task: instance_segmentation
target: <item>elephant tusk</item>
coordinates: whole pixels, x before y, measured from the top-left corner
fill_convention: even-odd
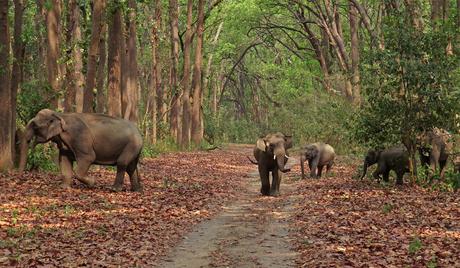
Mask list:
[[[273,159],[276,160],[276,154],[274,154]]]
[[[285,158],[289,159],[289,156],[287,155],[285,155]]]

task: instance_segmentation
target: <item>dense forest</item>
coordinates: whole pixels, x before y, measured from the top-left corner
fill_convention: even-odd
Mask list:
[[[332,144],[341,152],[357,152],[364,146],[382,146],[406,140],[413,144],[418,133],[436,126],[457,134],[459,126],[459,98],[460,2],[452,0],[330,1],[300,1],[296,0],[270,1],[249,0],[245,1],[141,1],[17,0],[1,2],[0,88],[1,152],[0,168],[4,170],[12,167],[21,130],[42,107],[64,112],[98,112],[135,121],[144,135],[146,152],[154,153],[159,148],[197,148],[223,142],[253,142],[255,138],[268,131],[281,130],[292,135],[298,144],[319,139]]]
[[[460,11],[460,0],[22,0],[0,0],[0,267],[352,267],[460,267]]]

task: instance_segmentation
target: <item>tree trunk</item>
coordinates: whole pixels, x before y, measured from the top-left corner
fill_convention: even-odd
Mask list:
[[[152,112],[151,116],[152,120],[151,143],[154,144],[157,142],[157,135],[158,113],[160,110],[160,113],[164,112],[161,108],[163,105],[164,98],[163,100],[162,74],[162,68],[159,55],[159,35],[161,27],[161,23],[162,15],[161,11],[162,5],[161,0],[155,0],[155,23],[152,29],[152,56],[153,74],[154,88],[151,88],[152,104]]]
[[[106,109],[106,100],[104,82],[105,67],[107,59],[106,39],[107,31],[107,25],[104,21],[101,31],[99,49],[99,61],[97,67],[96,87],[97,89],[97,98],[96,113],[104,113]]]
[[[169,0],[170,29],[171,49],[171,56],[170,79],[169,83],[172,99],[171,99],[170,122],[170,135],[178,142],[179,121],[178,119],[180,111],[180,105],[179,94],[177,86],[177,69],[178,63],[179,45],[178,22],[178,4],[177,0]]]
[[[192,119],[192,139],[195,145],[197,146],[201,143],[203,136],[201,120],[204,118],[201,115],[201,101],[202,95],[201,78],[202,56],[203,33],[204,29],[204,0],[199,0],[198,5],[198,17],[197,28],[196,33],[197,33],[194,70],[192,83],[193,87],[193,96]]]
[[[60,47],[59,40],[60,28],[61,6],[61,0],[50,0],[51,7],[46,12],[47,43],[47,74],[48,82],[52,90],[52,96],[50,96],[50,103],[52,108],[58,108],[59,84],[60,75],[58,63],[60,56]]]
[[[11,124],[12,135],[11,138],[12,158],[15,159],[15,144],[16,118],[16,111],[17,95],[19,86],[22,82],[23,75],[22,74],[23,67],[24,49],[24,45],[22,41],[22,36],[23,15],[25,6],[23,0],[14,0],[14,34],[13,55],[14,59],[13,63],[11,81],[11,109],[12,113]]]
[[[128,32],[127,53],[127,63],[125,66],[129,69],[123,69],[123,72],[127,71],[127,101],[128,101],[124,115],[124,118],[133,122],[137,123],[138,117],[138,111],[137,107],[138,99],[138,72],[137,57],[136,34],[136,10],[137,8],[135,0],[129,0],[128,4],[129,8],[128,22],[128,26],[129,34]]]
[[[120,6],[117,6],[110,15],[111,16],[110,20],[108,38],[108,73],[107,106],[108,114],[112,116],[118,117],[122,117],[121,88],[121,43],[123,38],[122,33],[122,14]],[[115,4],[120,5],[118,2]]]
[[[419,0],[404,0],[404,2],[409,13],[410,22],[414,28],[421,32],[424,28],[422,15],[421,14],[421,9],[420,5]]]
[[[92,14],[92,18],[91,37],[88,54],[87,72],[86,79],[84,94],[83,108],[83,112],[93,112],[94,93],[93,92],[95,88],[96,82],[97,64],[99,57],[99,48],[102,25],[103,12],[106,4],[105,0],[94,0],[94,4]]]
[[[208,60],[203,78],[203,90],[208,90],[208,82],[211,71],[211,69],[213,57],[214,54],[210,53],[208,59]],[[217,43],[219,36],[223,26],[223,22],[221,22],[218,27],[217,31],[211,43],[212,46],[215,47]]]
[[[66,80],[67,78],[67,93],[64,102],[64,110],[67,112],[71,112],[75,110],[78,112],[82,112],[83,107],[84,77],[82,71],[83,67],[82,54],[80,47],[81,39],[80,16],[80,9],[76,0],[69,0],[69,11],[67,33],[67,43],[71,48],[71,54],[70,52],[71,59],[69,59],[70,63],[67,63]],[[76,109],[72,108],[75,104]]]
[[[9,0],[0,0],[0,75],[0,127],[0,152],[0,171],[4,171],[13,168],[12,141],[14,134],[13,130],[11,128],[12,124],[11,123],[13,110],[12,109],[12,104],[10,82],[10,67],[9,62],[10,52],[8,18]]]
[[[182,99],[183,110],[182,115],[182,130],[181,132],[182,136],[180,140],[179,139],[179,144],[182,149],[189,147],[190,139],[191,124],[190,119],[191,108],[190,99],[190,68],[191,62],[190,57],[192,38],[192,29],[193,7],[193,0],[188,0],[187,5],[187,17],[185,38],[183,54],[184,59],[183,72],[183,76],[181,82],[182,92],[183,90]]]
[[[351,79],[353,95],[353,104],[359,105],[361,101],[360,92],[360,85],[359,62],[359,42],[358,29],[359,25],[358,20],[358,13],[356,7],[350,3],[349,6],[349,15],[351,43],[351,51],[350,55],[352,63],[351,66]]]

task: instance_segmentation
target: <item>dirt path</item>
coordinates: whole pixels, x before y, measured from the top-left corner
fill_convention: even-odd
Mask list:
[[[281,186],[282,197],[275,198],[269,197],[264,197],[259,194],[260,182],[256,168],[251,174],[247,186],[237,201],[224,207],[223,211],[210,220],[197,225],[173,251],[162,262],[159,266],[167,268],[196,267],[295,267],[296,252],[291,249],[287,218],[292,214],[297,197],[291,194],[295,188],[294,182],[285,176]]]

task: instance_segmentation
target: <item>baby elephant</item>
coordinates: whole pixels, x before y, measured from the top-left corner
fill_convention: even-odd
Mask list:
[[[369,150],[366,156],[364,161],[363,174],[360,179],[363,179],[366,174],[368,167],[376,163],[378,164],[377,168],[373,174],[373,177],[378,181],[380,181],[380,175],[384,174],[383,175],[383,181],[388,182],[389,178],[389,174],[390,170],[394,170],[397,175],[396,184],[401,185],[403,184],[403,177],[404,173],[409,172],[409,156],[406,148],[402,146],[398,146],[387,149],[381,150]]]
[[[307,159],[310,170],[310,176],[313,178],[321,177],[322,170],[325,165],[327,167],[326,172],[328,173],[332,166],[336,155],[333,147],[327,144],[321,142],[310,144],[302,148],[300,159],[302,178],[303,179],[305,178],[304,169],[304,163]]]

